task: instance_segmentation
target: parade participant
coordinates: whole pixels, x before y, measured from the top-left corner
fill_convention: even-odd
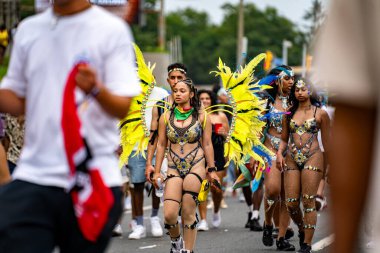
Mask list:
[[[171,94],[161,100],[157,102],[157,106],[153,107],[152,114],[152,119],[150,127],[150,141],[148,145],[147,154],[147,158],[145,171],[145,175],[148,181],[152,183],[150,178],[153,172],[154,174],[153,159],[156,150],[157,144],[158,139],[156,138],[158,134],[159,119],[165,110],[170,108],[174,102],[173,93]],[[167,68],[168,75],[167,82],[172,90],[177,82],[186,79],[187,69],[185,65],[181,63],[172,63]]]
[[[292,87],[289,100],[291,105],[290,113],[287,117],[283,119],[283,129],[280,146],[277,153],[277,165],[285,174],[284,181],[286,204],[291,217],[298,227],[300,235],[300,249],[298,252],[306,253],[311,252],[311,242],[316,228],[317,216],[315,203],[315,199],[319,184],[323,174],[323,155],[319,145],[317,135],[319,130],[321,131],[322,141],[325,151],[326,156],[328,153],[328,140],[329,136],[330,120],[327,112],[321,109],[315,93],[310,85],[301,79]],[[304,215],[300,208],[300,201],[301,197],[304,210]],[[286,151],[285,159],[283,155]]]
[[[228,118],[226,116],[224,112],[219,111],[215,111],[216,101],[215,95],[212,91],[205,90],[198,91],[198,96],[201,103],[207,112],[212,125],[212,143],[214,150],[214,158],[217,174],[221,183],[226,174],[224,151],[224,142],[229,130]],[[211,188],[212,197],[214,210],[212,224],[215,228],[219,227],[221,223],[221,217],[220,210],[221,204],[223,197],[223,191],[219,189],[215,188]],[[206,218],[207,210],[207,206],[206,202],[202,202],[199,208],[201,219],[198,225],[198,230],[208,230],[208,226]]]
[[[196,213],[196,208],[199,203],[198,196],[203,179],[206,178],[206,173],[211,182],[215,180],[219,182],[214,162],[214,153],[211,139],[212,131],[212,125],[210,120],[204,111],[200,111],[200,107],[193,82],[189,78],[176,83],[173,89],[173,94],[175,103],[172,109],[166,112],[161,116],[159,121],[157,150],[155,170],[153,182],[157,189],[164,180],[160,172],[166,149],[168,146],[168,166],[166,183],[164,195],[164,212],[165,226],[168,230],[171,238],[172,246],[171,252],[192,252],[195,245],[197,220]],[[180,207],[183,221],[183,240],[182,238],[177,218]]]
[[[121,214],[121,177],[114,152],[118,145],[117,118],[123,118],[127,113],[132,97],[140,93],[136,72],[132,44],[132,36],[127,25],[121,20],[97,6],[93,6],[86,0],[55,0],[52,7],[42,13],[24,20],[18,28],[7,74],[2,81],[0,92],[0,111],[16,115],[26,114],[25,144],[13,176],[14,181],[0,189],[0,202],[2,213],[0,217],[0,252],[52,252],[57,247],[62,252],[104,252],[112,233],[113,228]]]
[[[262,133],[262,128],[266,125],[261,119],[261,115],[264,111],[264,102],[260,100],[258,94],[262,92],[266,87],[259,85],[254,75],[257,65],[265,58],[265,54],[261,54],[252,59],[246,66],[241,67],[239,71],[234,72],[220,60],[217,73],[221,78],[226,98],[228,98],[230,105],[224,105],[220,110],[228,113],[232,116],[231,119],[230,129],[225,142],[225,149],[228,162],[233,163],[238,167],[241,173],[234,183],[233,188],[245,187],[249,186],[251,181],[253,180],[252,175],[253,166],[249,166],[251,170],[246,167],[247,160],[253,161],[256,165],[257,175],[262,175],[263,168],[265,167],[265,159],[272,161],[274,154],[260,142],[260,137]],[[247,202],[251,200],[251,193],[250,196],[246,198]],[[260,200],[256,202],[256,207],[259,206]],[[251,226],[251,216],[248,220]]]
[[[292,69],[288,66],[282,65],[271,70],[266,77],[260,80],[260,84],[267,84],[272,86],[272,89],[268,89],[267,104],[266,109],[267,107],[268,112],[265,117],[267,120],[267,124],[264,135],[264,145],[273,152],[277,153],[279,147],[282,130],[282,119],[286,112],[289,106],[289,94],[294,82],[294,75]],[[294,251],[295,247],[286,240],[285,237],[290,219],[284,200],[284,191],[283,184],[284,176],[281,170],[277,167],[275,163],[272,163],[271,169],[266,171],[264,175],[265,194],[264,201],[265,218],[262,241],[265,246],[273,246],[273,226],[272,222],[276,205],[279,209],[279,230],[276,243],[277,249],[283,251]]]
[[[128,239],[140,239],[146,237],[146,230],[144,224],[143,209],[145,184],[146,180],[145,172],[146,162],[146,156],[141,154],[136,154],[137,147],[135,147],[131,155],[129,156],[127,169],[130,171],[130,187],[132,211],[132,232],[129,234]],[[161,237],[163,233],[158,214],[160,203],[160,198],[157,197],[154,189],[151,195],[152,201],[152,210],[150,218],[151,231],[152,237]],[[146,108],[145,121],[147,126],[151,125],[152,107],[156,101],[161,99],[167,96],[167,91],[158,87],[154,87],[149,97],[152,101],[147,103],[148,107]]]
[[[251,186],[248,186],[242,187],[242,193],[243,191],[245,201],[248,207],[248,217],[246,225],[245,223],[245,228],[249,228],[251,232],[252,231],[256,231],[258,232],[263,231],[263,228],[260,223],[260,218],[259,214],[261,205],[263,198],[263,183],[261,182],[259,186],[255,192],[252,192]],[[256,166],[253,164],[249,166]]]
[[[119,125],[120,129],[121,145],[122,152],[120,158],[120,165],[124,167],[126,163],[131,175],[131,185],[130,189],[132,198],[132,219],[131,223],[132,231],[128,238],[131,239],[140,239],[146,236],[146,230],[143,223],[143,207],[145,183],[147,179],[145,175],[146,153],[148,147],[150,133],[149,128],[152,121],[152,110],[157,109],[157,101],[162,101],[161,99],[168,96],[167,91],[161,88],[155,86],[156,82],[153,73],[155,65],[146,64],[142,53],[138,46],[134,44],[137,66],[137,73],[140,79],[140,85],[142,89],[142,93],[133,100],[131,106],[131,112],[125,118],[121,120]],[[156,195],[153,187],[152,202],[152,213],[150,218],[151,224],[151,232],[153,237],[161,237],[163,232],[158,215],[160,200]],[[151,175],[148,175],[148,180],[150,180]]]

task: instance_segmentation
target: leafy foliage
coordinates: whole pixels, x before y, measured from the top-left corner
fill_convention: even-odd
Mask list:
[[[237,25],[238,15],[238,5],[226,4],[222,7],[224,11],[224,21],[219,25],[215,25],[210,22],[210,18],[206,12],[200,12],[189,8],[170,13],[166,17],[166,39],[169,40],[176,36],[180,36],[182,41],[183,61],[187,66],[189,70],[189,76],[198,84],[214,83],[219,81],[208,72],[215,69],[219,57],[230,66],[236,68]],[[253,3],[244,5],[244,33],[248,40],[247,62],[260,53],[270,50],[274,53],[276,57],[281,57],[282,53],[282,41],[285,39],[293,43],[293,47],[289,48],[288,53],[289,57],[288,61],[290,65],[298,65],[301,63],[302,51],[302,44],[307,40],[307,36],[298,30],[297,26],[285,17],[280,16],[275,8],[269,7],[264,10],[258,9]],[[149,10],[146,15],[147,25],[143,27],[135,26],[132,27],[136,42],[143,51],[159,51],[157,46],[158,42],[158,13],[152,10],[156,9],[157,0],[145,0],[145,8]],[[21,16],[24,17],[34,13],[34,0],[20,0],[21,4]],[[310,11],[305,19],[315,20],[315,12]],[[314,0],[315,3],[320,1]]]
[[[194,10],[189,8],[170,13],[166,17],[167,32],[166,36],[167,40],[175,36],[180,36],[182,40],[183,61],[187,66],[189,70],[189,75],[195,82],[200,84],[217,82],[218,80],[209,74],[210,70],[215,70],[216,64],[220,56],[227,64],[236,68],[237,23],[238,15],[238,5],[226,4],[222,7],[225,13],[223,22],[219,25],[212,24],[207,13]],[[254,4],[246,4],[244,7],[244,27],[245,35],[248,39],[248,49],[246,63],[260,53],[270,50],[278,57],[281,57],[282,51],[282,42],[285,38],[293,43],[293,47],[289,48],[289,57],[288,61],[290,65],[298,65],[301,63],[302,51],[302,44],[304,41],[304,34],[288,19],[279,15],[276,9],[270,7],[260,11]],[[134,33],[137,44],[145,51],[151,51],[155,49],[157,44],[157,22],[158,18],[156,14],[149,14],[147,18],[147,26],[142,28],[138,27],[134,27]]]

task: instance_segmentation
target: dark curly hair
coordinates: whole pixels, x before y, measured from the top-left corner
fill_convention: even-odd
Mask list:
[[[275,101],[277,93],[278,93],[279,86],[274,84],[272,89],[268,89],[267,92],[269,96],[268,103],[269,101],[272,103]],[[283,70],[282,69],[290,70],[291,72],[292,68],[286,65],[281,65],[279,66],[274,68],[267,74],[270,75],[276,75],[276,76],[280,74]]]
[[[197,92],[199,104],[200,102],[200,98],[201,94],[205,93],[209,95],[211,102],[211,106],[217,105],[217,102],[216,95],[213,91],[202,89]],[[212,112],[216,114],[219,112]],[[215,107],[214,109],[216,109]]]

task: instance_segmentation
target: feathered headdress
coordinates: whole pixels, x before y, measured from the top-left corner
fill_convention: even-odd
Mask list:
[[[265,54],[260,54],[248,63],[245,67],[241,67],[240,71],[234,72],[219,59],[218,71],[213,71],[210,73],[216,73],[216,76],[220,76],[224,87],[230,100],[230,107],[232,112],[221,109],[215,109],[208,113],[218,110],[222,110],[232,114],[231,126],[225,144],[225,155],[228,159],[228,163],[232,160],[239,166],[245,165],[246,155],[252,157],[259,162],[259,169],[265,168],[265,161],[263,157],[272,157],[274,154],[261,143],[260,138],[262,130],[266,123],[261,121],[260,117],[264,110],[265,101],[259,99],[255,94],[265,88],[257,83],[254,83],[255,77],[254,78],[255,67],[265,58]]]
[[[146,64],[141,51],[135,43],[134,48],[136,56],[137,67],[137,73],[140,80],[140,84],[142,91],[142,93],[132,99],[129,111],[126,117],[119,122],[120,136],[120,142],[123,150],[120,159],[120,166],[126,163],[136,144],[138,144],[137,148],[136,155],[140,153],[145,156],[144,150],[146,150],[149,140],[150,133],[149,126],[146,126],[145,115],[145,111],[147,107],[147,103],[150,95],[156,83],[153,73],[155,67],[154,63],[151,67],[150,62],[146,66]]]

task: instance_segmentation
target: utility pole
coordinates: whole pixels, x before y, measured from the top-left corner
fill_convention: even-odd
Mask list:
[[[236,68],[238,69],[241,64],[242,66],[243,60],[243,54],[242,56],[243,50],[243,45],[244,27],[244,11],[243,6],[244,8],[243,0],[240,0],[238,14],[238,25],[237,44],[237,64]]]
[[[284,38],[283,43],[282,53],[283,63],[284,65],[288,65],[288,48],[292,47],[292,45],[291,41],[285,40]]]
[[[164,12],[164,0],[160,0],[160,8],[159,15],[158,30],[158,34],[159,36],[158,41],[158,45],[160,49],[160,50],[164,51],[165,49],[165,32],[166,28]]]
[[[304,42],[303,46],[302,57],[302,78],[305,78],[306,77],[306,73],[307,69],[306,70],[307,58],[307,46]]]

